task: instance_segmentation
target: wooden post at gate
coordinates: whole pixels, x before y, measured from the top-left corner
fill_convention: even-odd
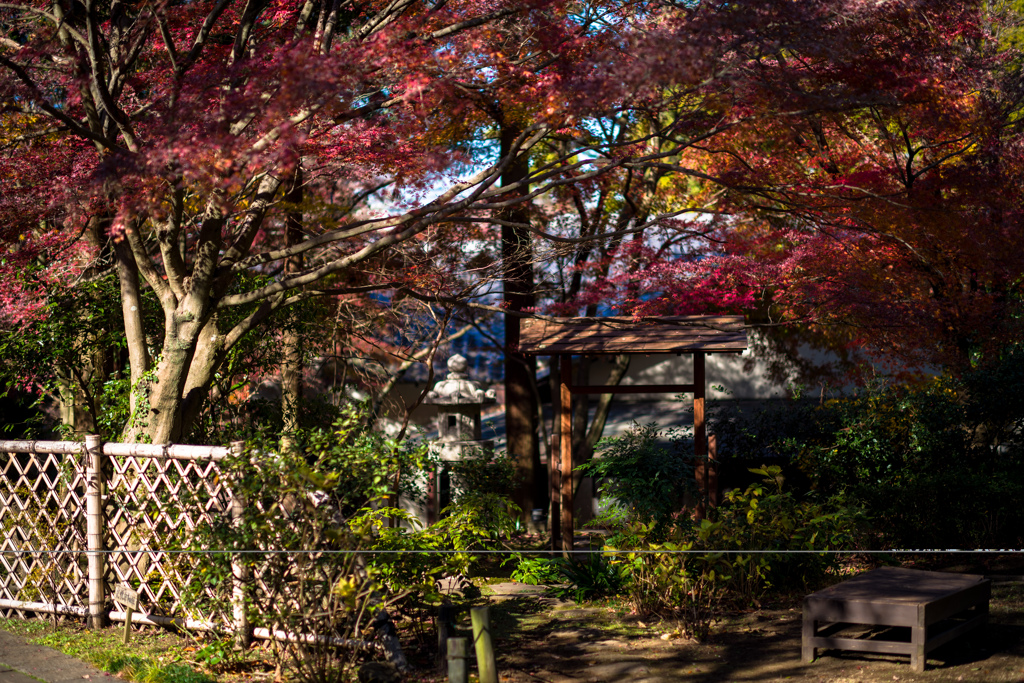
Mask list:
[[[465,638],[449,638],[447,641],[447,651],[448,679],[449,683],[468,683],[468,668],[467,664],[468,658],[467,646],[468,640]]]
[[[695,352],[693,356],[694,370],[694,425],[695,475],[698,497],[694,513],[697,519],[704,518],[709,497],[709,478],[708,445],[705,408],[706,388],[705,352]]]
[[[489,607],[485,606],[470,609],[471,621],[478,668],[478,675],[480,683],[499,683],[499,677],[494,649],[489,616]]]
[[[548,521],[548,530],[551,536],[550,547],[553,552],[561,548],[561,512],[560,508],[561,474],[560,466],[561,452],[561,400],[552,399],[552,415],[551,444],[549,450],[549,493],[550,505]],[[571,361],[562,356],[551,356],[552,363],[557,363],[559,368],[564,364]],[[559,373],[559,387],[562,377]]]
[[[559,398],[552,397],[554,410],[550,473],[552,550],[560,547],[566,557],[572,552],[574,531],[571,393],[596,394],[694,393],[694,432],[696,469],[695,476],[700,494],[695,514],[704,515],[707,505],[717,503],[717,484],[714,464],[715,446],[707,432],[705,356],[709,353],[741,353],[749,348],[743,315],[697,315],[638,319],[627,316],[537,319],[526,322],[521,330],[519,351],[528,356],[545,355],[558,360]],[[609,386],[573,386],[571,366],[572,355],[609,355],[622,353],[647,354],[694,354],[694,382],[690,384],[636,384]]]
[[[568,558],[573,548],[574,536],[573,510],[574,510],[572,485],[573,480],[571,392],[572,355],[563,355],[560,359],[560,451],[561,459],[560,478],[560,514],[561,544],[564,557]]]

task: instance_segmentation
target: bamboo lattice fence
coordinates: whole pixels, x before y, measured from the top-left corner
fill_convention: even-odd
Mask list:
[[[243,603],[248,581],[240,565],[234,576],[233,605],[223,612],[198,616],[184,613],[182,594],[186,587],[208,591],[211,605],[217,598],[194,573],[196,566],[193,555],[174,551],[188,548],[198,527],[239,512],[240,501],[235,500],[218,465],[232,450],[225,447],[104,443],[92,435],[84,442],[0,441],[0,615],[28,617],[29,612],[87,616],[93,626],[125,617],[110,600],[114,586],[123,582],[137,590],[146,615],[132,619],[137,623],[174,624],[200,629],[225,628],[249,636]]]

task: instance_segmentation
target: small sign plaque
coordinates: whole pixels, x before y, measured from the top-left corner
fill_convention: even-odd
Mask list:
[[[134,610],[138,610],[138,593],[130,588],[130,587],[124,583],[116,585],[113,596],[114,600],[126,607]]]

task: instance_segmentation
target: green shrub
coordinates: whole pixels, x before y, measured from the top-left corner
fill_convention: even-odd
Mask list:
[[[598,598],[617,595],[621,590],[628,579],[627,575],[619,565],[611,562],[600,553],[589,553],[582,559],[562,559],[559,565],[559,572],[565,584],[554,588],[554,594],[563,599],[571,599],[578,603]]]
[[[654,424],[642,425],[635,424],[621,437],[602,440],[598,445],[598,456],[577,468],[585,475],[603,480],[600,486],[601,498],[614,500],[615,504],[606,513],[608,518],[626,519],[649,523],[648,534],[656,536],[666,532],[683,506],[685,495],[696,493],[691,442],[678,431],[659,432]],[[669,446],[662,445],[663,439],[668,439]]]
[[[628,581],[628,574],[622,564],[611,561],[600,552],[585,554],[582,558],[534,558],[515,556],[517,565],[510,578],[533,585],[546,585],[549,589],[549,593],[561,599],[569,599],[581,603],[599,598],[618,595]]]
[[[391,595],[403,595],[407,601],[418,607],[436,604],[444,598],[438,591],[436,581],[446,575],[468,574],[483,555],[474,551],[499,548],[516,530],[519,510],[511,501],[494,493],[463,497],[462,502],[445,508],[441,521],[424,528],[406,512],[392,508],[365,508],[347,522],[347,526],[364,539],[368,568],[371,576]],[[396,518],[404,520],[407,526],[392,525],[389,520]]]
[[[998,353],[979,356],[975,367],[961,376],[942,375],[907,384],[874,382],[851,396],[819,402],[785,401],[755,414],[718,411],[714,426],[723,465],[765,458],[782,466],[797,490],[813,489],[822,500],[840,494],[852,505],[863,507],[875,522],[876,535],[866,540],[867,548],[980,548],[1019,547],[1024,541],[1024,509],[1016,503],[1024,496],[1024,345],[1017,344]]]
[[[781,468],[774,466],[753,470],[763,481],[729,493],[722,505],[710,510],[709,517],[696,524],[686,522],[675,524],[663,535],[654,533],[654,523],[628,519],[607,549],[613,563],[625,578],[621,591],[634,612],[678,619],[683,632],[698,639],[707,635],[722,603],[757,604],[768,590],[804,590],[820,585],[837,567],[837,556],[828,553],[804,552],[797,554],[754,552],[748,551],[822,551],[856,545],[858,528],[863,525],[863,515],[837,498],[820,503],[783,490]]]
[[[457,461],[448,461],[443,464],[450,472],[452,501],[457,504],[472,497],[485,494],[506,495],[518,485],[515,460],[505,451],[495,451],[488,449],[472,449],[468,448],[463,450],[461,459]]]
[[[277,453],[248,449],[243,455],[220,462],[222,476],[230,481],[233,491],[245,501],[241,520],[234,522],[225,516],[199,529],[191,549],[257,549],[261,551],[237,555],[213,553],[186,555],[195,565],[191,572],[203,580],[189,583],[183,600],[190,611],[203,616],[232,613],[233,559],[259,581],[247,597],[251,625],[290,632],[324,635],[345,639],[364,639],[367,629],[377,634],[393,632],[393,627],[377,628],[397,612],[409,616],[420,630],[446,596],[440,593],[437,581],[446,575],[468,572],[481,556],[474,551],[498,547],[514,532],[518,511],[509,500],[494,494],[466,494],[435,524],[422,529],[408,512],[389,506],[391,495],[367,500],[368,493],[393,493],[395,457],[381,438],[357,432],[336,445],[323,441],[323,449]],[[335,680],[352,667],[355,652],[339,652],[325,644],[309,643],[298,646],[277,646],[275,656],[295,669],[302,680]],[[188,505],[203,505],[205,501],[191,500]]]
[[[783,490],[784,478],[778,465],[750,470],[763,478],[762,482],[728,492],[722,505],[711,509],[708,516],[694,530],[699,546],[710,550],[733,551],[763,551],[755,553],[734,552],[724,557],[730,566],[727,586],[730,596],[746,603],[757,603],[769,589],[781,591],[806,590],[820,586],[826,577],[838,569],[839,555],[832,553],[818,553],[809,551],[843,550],[859,547],[867,522],[866,514],[838,496],[819,503],[813,496],[798,497],[792,492]],[[797,553],[770,553],[776,551],[801,551]]]
[[[396,443],[377,430],[369,428],[365,416],[365,406],[342,406],[330,429],[319,428],[300,431],[296,436],[297,449],[309,470],[334,476],[330,492],[331,502],[347,514],[351,514],[371,501],[400,493],[415,497],[420,493],[417,488],[417,476],[427,463],[427,445],[408,442]],[[276,436],[268,440],[254,441],[253,448],[269,452],[278,449]]]
[[[534,557],[516,555],[511,559],[516,563],[510,579],[530,585],[541,585],[548,586],[560,583],[562,579],[561,566],[562,558]]]
[[[730,576],[728,563],[720,553],[690,552],[699,550],[693,537],[685,541],[677,528],[676,538],[658,543],[641,543],[631,548],[610,547],[612,560],[625,577],[622,593],[634,613],[645,615],[654,615],[677,621],[683,634],[698,640],[706,639],[717,616]],[[642,537],[648,530],[645,525],[638,524],[633,531]]]
[[[1024,494],[1024,451],[1021,447],[1021,430],[1024,425],[1024,403],[1019,386],[1005,386],[1016,380],[1023,364],[1019,360],[980,370],[963,378],[938,377],[918,386],[879,386],[857,397],[827,402],[816,411],[835,428],[792,446],[797,460],[817,491],[824,495],[842,494],[866,508],[877,522],[879,546],[906,548],[972,548],[1017,547],[1024,541],[1024,510],[1017,503]]]

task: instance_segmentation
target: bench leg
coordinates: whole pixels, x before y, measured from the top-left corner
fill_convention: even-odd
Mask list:
[[[914,672],[919,673],[923,673],[925,669],[926,656],[925,647],[926,628],[922,625],[912,627],[911,642],[912,646],[911,661],[911,667]]]
[[[817,620],[813,619],[805,609],[803,617],[802,632],[801,662],[807,664],[812,663],[816,656],[816,649],[813,644],[813,640],[816,634],[817,628]]]

